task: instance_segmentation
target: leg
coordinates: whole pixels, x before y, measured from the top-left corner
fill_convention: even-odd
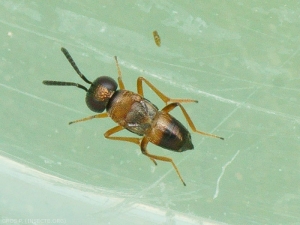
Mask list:
[[[105,138],[112,140],[122,141],[126,141],[129,142],[134,143],[140,146],[140,142],[141,138],[127,137],[111,137],[111,135],[120,131],[124,129],[122,126],[119,125],[115,127],[110,129],[109,130],[105,132],[104,137],[105,135]],[[156,166],[157,165],[156,161],[153,158],[149,157],[153,162]]]
[[[73,121],[69,122],[69,126],[70,125],[74,123],[81,122],[89,120],[96,118],[104,118],[109,117],[108,113],[104,112],[106,113],[103,113],[95,115],[88,117]]]
[[[184,186],[186,186],[186,185],[183,179],[180,174],[178,169],[172,159],[167,157],[161,156],[153,155],[149,153],[148,152],[146,148],[149,141],[148,141],[147,137],[145,137],[142,139],[141,146],[141,150],[143,154],[147,156],[151,159],[153,160],[154,159],[167,162],[170,162],[173,166],[175,170],[178,175]]]
[[[126,137],[111,137],[111,135],[120,131],[124,129],[122,126],[117,126],[115,127],[110,129],[104,133],[105,138],[113,140],[124,141],[135,143],[135,144],[140,145],[140,138]]]
[[[122,75],[119,65],[117,58],[117,56],[113,57],[115,58],[118,74],[118,83],[121,90],[124,90],[125,88],[124,84],[122,80]]]
[[[140,95],[144,96],[143,91],[142,81],[144,81],[165,103],[166,104],[168,104],[170,102],[181,102],[179,103],[188,102],[198,102],[197,100],[187,99],[172,99],[166,96],[161,92],[152,84],[149,81],[142,77],[139,77],[137,80],[137,90]]]
[[[222,139],[220,140],[224,140],[224,138],[223,137],[215,136],[217,135],[207,133],[197,130],[191,119],[186,111],[183,106],[179,103],[175,102],[176,103],[172,103],[164,107],[161,111],[162,111],[167,113],[174,109],[175,107],[179,106],[191,129],[195,132],[203,135],[212,137]]]

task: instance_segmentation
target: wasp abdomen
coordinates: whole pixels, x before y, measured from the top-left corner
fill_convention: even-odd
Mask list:
[[[192,143],[191,136],[188,130],[176,119],[169,114],[159,111],[156,116],[152,129],[148,135],[149,141],[153,143],[166,149],[178,152],[193,149],[194,147]]]

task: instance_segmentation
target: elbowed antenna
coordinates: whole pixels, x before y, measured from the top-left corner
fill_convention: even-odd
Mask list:
[[[66,49],[62,47],[61,50],[69,62],[80,77],[87,83],[92,84],[92,82],[87,79],[80,71],[75,62],[69,53]]]
[[[45,80],[44,79],[43,84],[51,86],[51,85],[54,86],[75,86],[84,90],[87,92],[88,90],[86,87],[80,84],[71,82],[55,81]]]
[[[81,72],[77,66],[75,62],[69,53],[66,49],[62,47],[61,50],[73,68],[80,77],[87,83],[92,85],[92,82],[87,79]],[[88,89],[84,86],[80,84],[72,82],[56,81],[45,80],[44,79],[43,84],[47,85],[58,86],[75,86],[84,90],[87,92],[88,92]]]

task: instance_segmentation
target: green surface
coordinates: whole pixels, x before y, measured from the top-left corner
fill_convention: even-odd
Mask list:
[[[37,224],[200,224],[300,224],[300,140],[299,49],[300,5],[298,1],[227,1],[150,1],[145,0],[125,1],[15,1],[0,1],[0,38],[1,48],[0,71],[0,127],[0,224],[22,224],[36,220]],[[118,56],[126,89],[135,90],[137,76],[144,76],[170,97],[198,99],[199,104],[184,104],[198,129],[225,137],[224,141],[192,134],[195,150],[182,153],[171,152],[152,145],[148,145],[150,152],[173,158],[188,186],[183,186],[169,163],[159,162],[157,167],[141,153],[137,145],[107,140],[103,136],[103,132],[116,125],[109,119],[95,120],[69,126],[67,122],[94,114],[84,105],[85,92],[73,87],[51,87],[41,84],[44,79],[70,81],[84,83],[73,70],[59,49],[63,46],[68,49],[83,73],[91,80],[101,75],[107,75],[116,78],[117,74],[113,56]],[[144,94],[160,108],[165,105],[146,87]],[[152,30],[157,30],[161,38],[161,48],[155,45],[152,34]],[[179,110],[175,110],[173,115],[187,125]],[[132,135],[125,131],[121,135]]]

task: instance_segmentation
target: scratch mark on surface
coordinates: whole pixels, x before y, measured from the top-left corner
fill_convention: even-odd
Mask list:
[[[240,150],[238,150],[234,156],[233,156],[231,160],[227,162],[223,167],[222,165],[222,171],[217,181],[216,189],[213,199],[217,198],[219,193],[219,187],[220,181],[225,172],[226,167],[231,164],[238,154],[239,154]]]
[[[291,59],[295,58],[295,57],[299,52],[300,49],[298,48],[294,53],[290,55],[290,57],[283,62],[279,67],[280,68],[282,68],[287,62],[291,61]]]
[[[181,84],[169,80],[160,75],[145,71],[132,64],[121,62],[120,64],[126,67],[127,68],[141,72],[162,81],[186,91],[207,97],[224,103],[233,105],[255,111],[277,116],[298,123],[300,123],[300,117],[295,115],[289,114],[258,106],[248,103],[241,102],[237,101],[207,92],[199,90],[191,85]]]
[[[36,99],[46,103],[49,103],[58,107],[64,108],[64,109],[78,113],[83,114],[83,113],[79,111],[63,105],[62,104],[58,104],[56,103],[45,99],[29,93],[27,92],[22,91],[18,89],[16,89],[10,86],[0,83],[0,87],[3,87],[12,91],[16,92],[20,94],[23,94],[24,96],[28,96],[34,99]]]

